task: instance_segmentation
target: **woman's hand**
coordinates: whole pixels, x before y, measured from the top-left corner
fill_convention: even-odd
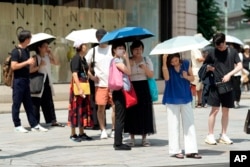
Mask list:
[[[162,57],[162,69],[167,69],[167,59],[168,55],[166,54],[165,53]]]

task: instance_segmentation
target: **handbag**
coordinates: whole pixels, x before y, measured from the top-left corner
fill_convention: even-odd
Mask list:
[[[247,134],[250,134],[250,110],[248,110],[247,116],[245,122],[244,128],[244,132]]]
[[[153,102],[158,100],[158,87],[156,82],[154,78],[147,78],[148,83],[149,87],[149,91],[150,91],[151,98]],[[144,57],[144,60],[147,65],[148,63],[146,57]]]
[[[151,98],[153,102],[158,100],[158,89],[157,84],[154,78],[148,78],[147,81],[148,81],[149,89],[151,97]]]
[[[90,95],[90,85],[88,81],[86,82],[81,82],[79,83],[81,88],[82,89],[84,94],[86,95]],[[73,85],[73,89],[74,95],[79,95],[79,93],[77,85],[74,83]]]
[[[109,70],[108,85],[108,86],[110,90],[120,90],[123,86],[123,74],[116,66],[116,62],[115,64],[114,60],[113,58],[110,64]]]
[[[126,108],[132,107],[132,106],[136,105],[138,101],[137,98],[136,93],[132,84],[131,84],[129,92],[128,90],[124,90],[124,88],[122,91],[124,95],[125,100],[125,104]]]
[[[37,94],[41,93],[44,83],[44,75],[43,73],[35,72],[36,73],[31,73],[30,76],[30,85],[29,83],[30,89],[30,93],[33,94]]]
[[[217,82],[216,85],[217,89],[219,94],[224,94],[229,92],[233,90],[233,86],[231,81],[227,81],[229,82]]]

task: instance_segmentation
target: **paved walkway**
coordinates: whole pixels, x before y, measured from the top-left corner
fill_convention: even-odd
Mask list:
[[[210,108],[194,109],[199,153],[204,157],[200,160],[190,159],[185,158],[184,160],[169,157],[168,150],[167,115],[165,107],[158,102],[154,105],[157,133],[148,137],[152,145],[151,147],[140,147],[141,140],[141,136],[136,136],[136,146],[130,151],[114,151],[112,146],[113,142],[112,138],[104,140],[99,140],[100,130],[85,130],[86,133],[94,138],[94,141],[85,141],[77,144],[69,139],[70,131],[70,127],[58,128],[60,127],[50,128],[48,132],[30,132],[25,134],[19,133],[13,131],[13,125],[10,112],[6,108],[6,112],[1,112],[0,117],[0,150],[0,166],[9,167],[7,166],[18,167],[44,167],[57,166],[64,167],[87,166],[112,166],[116,167],[123,166],[175,166],[216,166],[229,167],[229,150],[248,150],[250,145],[250,136],[243,132],[243,127],[246,114],[249,107],[249,99],[242,99],[241,104],[242,107],[238,109],[232,109],[230,112],[230,121],[228,130],[228,134],[234,142],[233,146],[220,144],[211,146],[204,143],[204,139],[207,133],[207,120]],[[67,120],[67,101],[56,102],[58,121],[66,124]],[[219,113],[216,124],[215,133],[217,137],[220,132],[220,119],[221,113]],[[29,128],[26,116],[23,111],[20,115],[24,127]],[[110,130],[110,116],[111,112],[107,110],[107,129]],[[128,141],[128,134],[124,134],[124,142]],[[44,123],[43,115],[41,122]],[[1,108],[3,108],[1,103]]]

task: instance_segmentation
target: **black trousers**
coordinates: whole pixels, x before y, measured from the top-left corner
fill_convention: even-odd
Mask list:
[[[124,127],[125,119],[126,109],[125,105],[125,101],[124,96],[121,90],[117,91],[113,91],[112,95],[113,101],[115,105],[115,130],[114,145],[117,146],[122,144],[122,135]]]
[[[41,107],[44,117],[46,123],[51,123],[55,121],[56,121],[56,117],[54,104],[52,96],[51,88],[50,88],[48,76],[47,76],[44,84],[44,88],[43,93],[41,97],[42,98],[36,97],[32,97],[34,112],[35,112],[35,116],[38,122],[40,122],[40,107]]]
[[[32,106],[32,102],[30,94],[29,82],[29,78],[14,78],[13,83],[13,89],[12,98],[13,102],[12,107],[12,117],[14,124],[15,127],[21,126],[21,121],[19,117],[21,104],[23,103],[24,108],[28,119],[28,121],[31,127],[35,127],[38,123],[35,117],[34,112]]]

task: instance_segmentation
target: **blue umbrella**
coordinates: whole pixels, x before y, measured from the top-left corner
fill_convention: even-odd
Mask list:
[[[107,42],[111,44],[112,43],[116,41],[131,42],[135,40],[140,40],[146,38],[148,38],[154,36],[150,31],[144,28],[140,27],[122,27],[124,28],[117,29],[104,35],[99,43],[107,43]]]

